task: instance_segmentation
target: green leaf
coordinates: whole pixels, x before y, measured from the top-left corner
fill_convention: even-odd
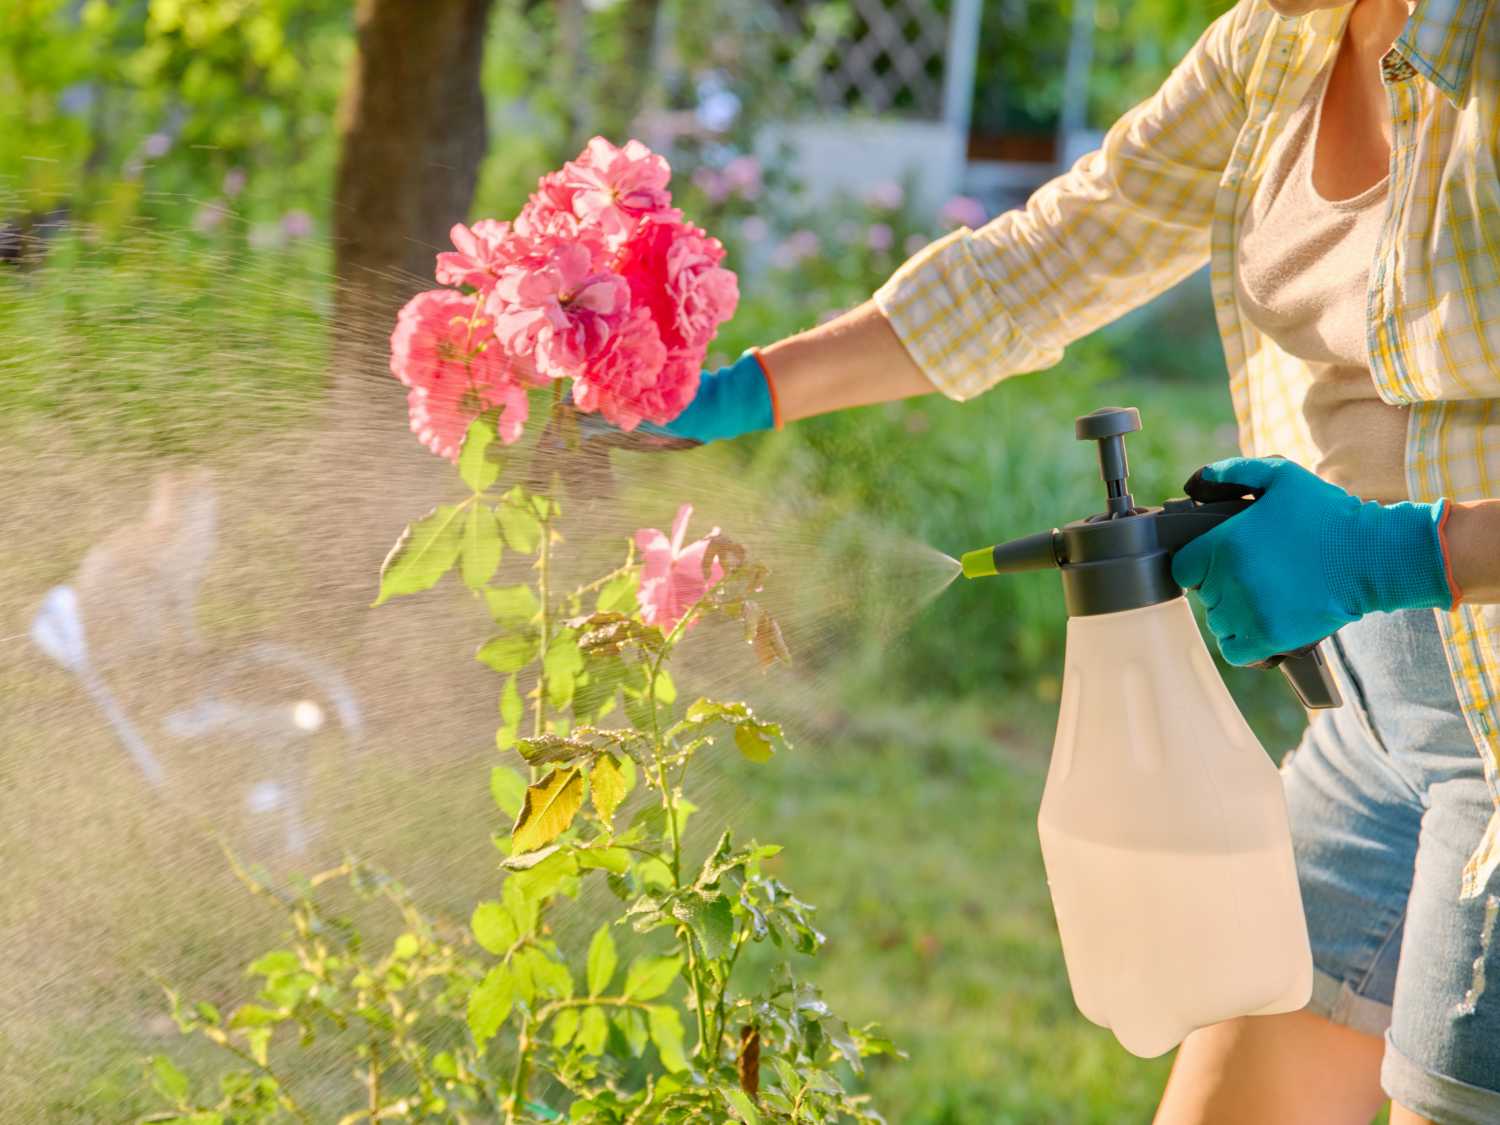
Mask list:
[[[170,1059],[162,1055],[155,1055],[150,1058],[150,1069],[152,1085],[163,1098],[180,1105],[186,1101],[190,1087],[188,1078]]]
[[[481,1052],[485,1045],[495,1034],[508,1016],[515,999],[515,982],[509,969],[503,965],[495,965],[487,974],[480,986],[473,991],[468,998],[466,1015],[468,1026]]]
[[[627,572],[606,583],[599,591],[596,603],[596,611],[602,613],[616,612],[624,614],[632,614],[637,607],[636,593],[639,580],[634,573]]]
[[[459,508],[451,505],[440,505],[424,517],[406,528],[384,561],[381,571],[379,595],[373,604],[377,606],[394,597],[430,589],[451,568],[458,557],[461,546]]]
[[[502,544],[498,527],[492,509],[477,503],[470,507],[464,522],[463,533],[461,574],[466,584],[473,589],[482,589],[495,574],[502,556]]]
[[[614,874],[624,874],[630,867],[630,853],[623,848],[613,847],[593,847],[575,850],[574,854],[581,868],[605,870]]]
[[[599,996],[607,989],[617,967],[618,959],[615,944],[610,931],[610,926],[607,922],[598,929],[591,940],[587,960],[587,982],[589,996]]]
[[[625,1009],[616,1014],[615,1021],[625,1039],[633,1057],[641,1057],[650,1039],[644,1014],[639,1009]]]
[[[493,410],[483,414],[470,423],[463,442],[458,462],[459,473],[464,482],[476,493],[482,493],[494,484],[501,470],[501,462],[492,446],[495,440],[497,428]]]
[[[514,918],[499,901],[480,902],[472,912],[470,927],[478,943],[489,952],[498,956],[503,955],[514,945],[519,936]]]
[[[279,1013],[258,1004],[248,1003],[242,1005],[235,1010],[229,1022],[229,1027],[234,1029],[249,1028],[272,1025],[280,1021],[284,1017]]]
[[[684,1030],[677,1009],[667,1006],[652,1006],[648,1012],[648,1023],[651,1040],[657,1047],[663,1066],[670,1072],[676,1073],[688,1068],[683,1049]]]
[[[529,664],[536,656],[536,635],[528,631],[520,633],[508,633],[493,638],[480,647],[476,654],[476,659],[503,674],[515,673]]]
[[[578,1045],[589,1055],[597,1056],[603,1053],[608,1033],[608,1022],[604,1010],[597,1006],[590,1006],[584,1010],[578,1036]]]
[[[539,948],[532,947],[524,950],[520,956],[528,968],[538,991],[544,994],[564,998],[570,998],[575,990],[570,970],[567,965],[550,957]]]
[[[682,958],[677,956],[662,957],[647,957],[638,959],[632,963],[629,969],[623,993],[625,997],[643,1001],[654,999],[666,992],[678,975],[682,964]]]
[[[519,814],[523,805],[527,783],[521,775],[508,767],[497,766],[492,768],[490,776],[490,790],[495,803],[507,816],[514,818]]]
[[[553,1026],[553,1045],[559,1048],[565,1047],[572,1042],[578,1030],[581,1019],[579,1010],[575,1008],[565,1008],[556,1015]]]
[[[583,774],[578,768],[553,770],[538,782],[528,787],[512,833],[512,852],[519,854],[545,846],[568,828],[582,804],[583,792]]]
[[[605,825],[613,832],[613,815],[627,795],[626,781],[618,762],[612,755],[603,754],[595,762],[590,772],[591,798],[594,808]]]
[[[721,1087],[721,1092],[739,1119],[747,1125],[759,1125],[760,1117],[751,1098],[744,1090],[733,1087]]]
[[[572,701],[576,679],[584,664],[583,656],[578,647],[577,635],[573,630],[563,629],[551,638],[544,662],[549,700],[557,710],[566,709]]]
[[[274,950],[263,955],[251,964],[247,970],[247,975],[256,975],[266,977],[282,975],[299,971],[301,964],[296,954],[288,950]]]
[[[269,1044],[273,1029],[269,1026],[258,1026],[245,1031],[244,1034],[249,1052],[252,1058],[263,1067],[267,1066]]]
[[[517,487],[506,494],[504,503],[497,507],[497,514],[507,545],[524,554],[533,554],[539,545],[542,527],[532,510],[523,506],[521,489]]]
[[[417,936],[408,932],[398,936],[393,945],[392,956],[398,960],[408,960],[416,956],[420,951],[420,942]]]
[[[511,586],[485,589],[485,596],[487,608],[493,620],[500,625],[514,627],[528,625],[540,612],[540,603],[531,587],[525,584]]]
[[[734,741],[743,756],[753,762],[762,763],[769,761],[774,753],[774,745],[758,724],[743,723],[734,727]]]
[[[670,706],[677,698],[675,683],[664,666],[658,670],[655,682],[655,697],[660,703]]]
[[[727,956],[731,949],[734,932],[734,920],[730,901],[722,894],[708,897],[691,891],[674,902],[672,912],[677,919],[687,924],[697,937],[707,957],[716,960]]]
[[[501,694],[499,706],[501,717],[506,726],[517,727],[524,717],[525,707],[519,691],[516,675],[512,675],[507,681]]]

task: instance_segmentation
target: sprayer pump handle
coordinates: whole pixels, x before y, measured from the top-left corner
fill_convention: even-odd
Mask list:
[[[1140,431],[1142,427],[1139,412],[1135,407],[1104,407],[1078,417],[1075,421],[1075,434],[1078,440],[1100,440]]]

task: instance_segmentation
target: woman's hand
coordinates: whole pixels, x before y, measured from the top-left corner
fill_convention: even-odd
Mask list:
[[[1180,586],[1198,589],[1207,612],[1207,622],[1228,662],[1244,666],[1315,642],[1369,612],[1453,606],[1460,595],[1450,579],[1443,532],[1448,502],[1383,504],[1363,501],[1287,460],[1234,458],[1207,466],[1200,474],[1205,482],[1237,484],[1258,497],[1248,508],[1181,548],[1173,558],[1173,576]]]

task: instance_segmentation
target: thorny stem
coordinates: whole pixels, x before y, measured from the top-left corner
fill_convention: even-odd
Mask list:
[[[668,781],[665,764],[666,749],[661,728],[657,684],[663,662],[700,610],[723,585],[726,579],[721,579],[700,596],[667,634],[650,667],[647,689],[651,709],[653,732],[653,752],[658,782],[667,816],[672,846],[671,872],[675,889],[681,889],[681,837],[676,815],[674,791]],[[710,1050],[709,1042],[706,993],[693,935],[689,926],[678,926],[679,940],[686,951],[693,988],[693,1000],[699,1036],[699,1054]]]
[[[538,675],[537,702],[534,719],[534,737],[540,737],[545,731],[545,714],[547,695],[546,659],[550,642],[550,610],[549,599],[551,514],[550,505],[547,516],[541,520],[541,536],[538,560],[538,587],[541,625],[540,638],[540,658]]]
[[[517,1058],[511,1086],[511,1094],[506,1104],[506,1125],[513,1125],[518,1119],[518,1113],[525,1103],[526,1088],[529,1083],[529,1069],[533,1020],[529,1016],[524,1020],[518,1039]]]
[[[373,1124],[379,1121],[381,1109],[380,1100],[380,1065],[378,1040],[372,1036],[369,1043],[370,1055],[367,1084],[368,1088],[368,1107],[369,1119]]]

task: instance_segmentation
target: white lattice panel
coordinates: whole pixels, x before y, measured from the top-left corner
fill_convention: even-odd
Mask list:
[[[948,20],[930,0],[850,0],[850,18],[836,21],[826,18],[827,7],[804,0],[768,0],[778,11],[793,48],[793,69],[813,91],[821,107],[827,110],[856,109],[881,114],[896,111],[922,117],[939,117],[944,110],[943,61],[948,42]]]

